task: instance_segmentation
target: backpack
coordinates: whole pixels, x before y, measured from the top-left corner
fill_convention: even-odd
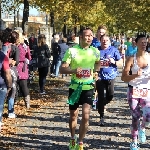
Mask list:
[[[34,51],[35,51],[36,64],[38,68],[49,67],[50,65],[50,61],[48,57],[47,58],[46,48],[47,50],[47,45],[45,45],[43,46],[38,47],[37,45]]]

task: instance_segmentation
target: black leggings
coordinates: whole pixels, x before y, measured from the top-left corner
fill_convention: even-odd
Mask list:
[[[110,102],[113,98],[114,94],[114,83],[115,79],[111,79],[113,80],[97,80],[96,83],[96,89],[98,93],[98,106],[97,104],[98,108],[98,113],[100,114],[100,118],[104,116],[104,106]],[[106,97],[104,97],[104,89],[106,89]]]
[[[27,97],[25,96],[29,95],[29,90],[27,84],[27,79],[20,79],[19,82],[19,86],[21,91],[23,95],[23,97]]]
[[[40,91],[43,92],[44,91],[44,87],[46,82],[46,77],[48,73],[49,67],[45,67],[41,68],[38,68],[39,76],[39,81]]]

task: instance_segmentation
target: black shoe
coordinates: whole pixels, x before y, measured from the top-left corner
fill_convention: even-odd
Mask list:
[[[105,125],[104,120],[104,118],[101,118],[98,124],[100,126],[104,126]]]

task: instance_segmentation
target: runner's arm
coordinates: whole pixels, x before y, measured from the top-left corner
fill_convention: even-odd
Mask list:
[[[70,64],[64,61],[62,61],[62,63],[60,67],[60,70],[59,70],[61,74],[72,74],[77,72],[77,69],[71,69],[69,65]]]
[[[94,72],[96,72],[100,70],[100,63],[101,65],[100,61],[96,61],[94,67]]]
[[[119,59],[121,60],[116,61],[116,66],[119,67],[117,66],[122,66],[123,64],[123,59]]]
[[[11,89],[12,85],[12,80],[11,73],[9,65],[9,60],[7,56],[5,56],[3,64],[3,68],[6,81],[7,88],[10,89]]]
[[[126,61],[125,66],[122,72],[121,80],[125,82],[129,82],[139,76],[138,74],[129,75],[129,73],[130,69],[133,64],[133,57],[129,57]]]

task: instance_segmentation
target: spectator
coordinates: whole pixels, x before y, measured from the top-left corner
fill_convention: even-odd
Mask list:
[[[60,49],[58,44],[60,43],[58,43],[59,39],[59,35],[57,34],[55,35],[54,36],[54,42],[52,44],[52,50],[53,60],[51,68],[51,75],[52,77],[56,77],[56,68],[58,61],[60,58],[59,59],[60,56],[60,52],[61,54]]]
[[[36,44],[37,46],[37,38],[34,37],[36,36],[32,33],[30,38],[29,39],[29,46],[30,50],[33,50],[33,48]]]
[[[17,67],[19,81],[19,85],[24,98],[25,104],[27,109],[31,108],[30,107],[30,97],[29,90],[27,84],[27,82],[29,75],[28,65],[30,60],[31,60],[31,56],[29,47],[24,43],[24,37],[21,33],[19,36],[19,38],[20,44],[18,45],[19,51],[19,63]]]
[[[56,77],[58,77],[59,73],[59,68],[61,64],[63,58],[66,51],[69,47],[67,44],[67,38],[62,38],[61,42],[62,41],[61,45],[60,43],[59,46],[60,50],[58,51],[62,52],[60,54],[60,58],[58,60],[56,67]],[[62,74],[62,79],[64,76],[64,74]]]
[[[76,44],[76,37],[74,33],[72,33],[70,39],[68,39],[67,45],[70,47],[72,47],[78,44],[77,42]]]
[[[2,129],[2,125],[3,125],[2,121],[2,117],[4,102],[7,95],[11,89],[12,87],[12,80],[11,73],[9,65],[9,60],[7,56],[0,50],[0,73],[1,71],[0,76],[0,130]]]
[[[48,70],[50,65],[50,61],[49,59],[51,54],[47,44],[46,43],[46,37],[42,35],[39,35],[38,40],[38,44],[39,45],[35,46],[33,56],[33,58],[37,58],[38,61],[37,65],[39,74],[39,82],[40,90],[40,94],[46,94],[44,88],[46,81],[46,77],[48,73]]]

